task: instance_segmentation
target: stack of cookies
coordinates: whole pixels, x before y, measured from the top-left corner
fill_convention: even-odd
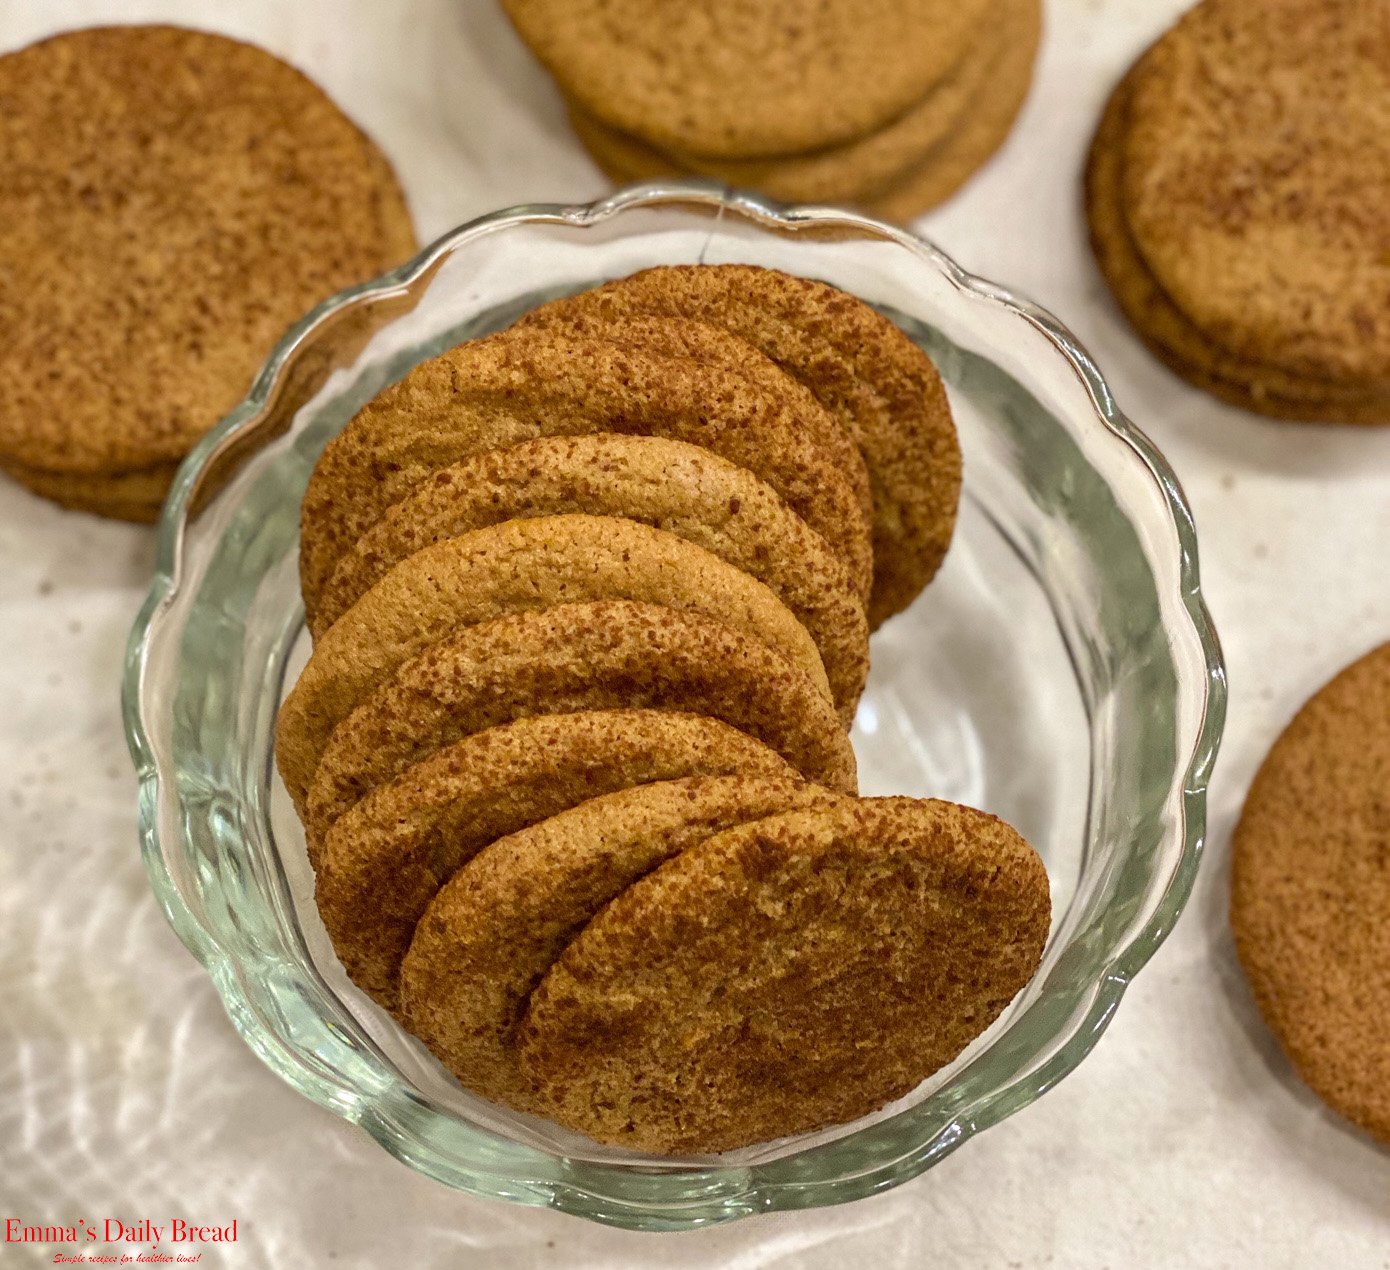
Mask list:
[[[134,521],[154,521],[181,458],[245,393],[276,339],[315,302],[404,260],[416,248],[409,216],[391,169],[377,148],[303,75],[260,49],[219,36],[166,26],[129,26],[69,32],[0,58],[0,468],[29,488],[68,507]]]
[[[1390,423],[1390,28],[1390,5],[1356,0],[1206,0],[1190,11],[1139,60],[1114,91],[1093,144],[1087,172],[1087,205],[1096,257],[1124,312],[1153,351],[1182,377],[1225,400],[1275,418],[1351,423]]]
[[[910,220],[953,194],[1003,143],[1028,92],[1041,28],[1041,0],[783,0],[755,5],[729,0],[697,5],[646,0],[501,0],[518,31],[557,81],[566,98],[576,132],[605,174],[618,183],[679,174],[702,175],[788,201],[854,204],[887,219]]]
[[[536,309],[505,333],[466,343],[421,366],[369,404],[323,452],[303,501],[300,577],[315,650],[280,712],[276,762],[304,823],[322,918],[348,974],[478,1094],[609,1142],[655,1152],[718,1152],[860,1116],[910,1091],[995,1019],[1035,970],[1050,922],[1047,877],[1035,854],[1009,826],[973,809],[907,799],[860,799],[848,730],[868,669],[868,630],[909,604],[936,571],[951,537],[960,480],[959,449],[937,371],[897,327],[860,302],[825,285],[747,266],[657,268]]]

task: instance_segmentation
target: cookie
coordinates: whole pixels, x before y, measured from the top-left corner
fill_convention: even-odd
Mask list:
[[[1038,0],[992,0],[977,41],[968,48],[957,65],[919,101],[878,129],[844,143],[800,154],[749,160],[713,160],[685,154],[667,155],[635,135],[614,130],[573,102],[569,103],[571,121],[579,138],[607,171],[617,173],[621,182],[692,173],[718,180],[738,188],[755,189],[782,201],[851,203],[899,181],[954,130],[990,76],[1017,14]]]
[[[758,640],[698,613],[627,601],[564,604],[538,612],[523,612],[469,627],[424,649],[337,725],[319,763],[306,800],[305,828],[312,856],[333,822],[357,801],[433,751],[468,735],[524,715],[629,708],[669,710],[715,717],[767,744],[808,778],[847,794],[857,790],[854,752],[832,706],[813,681]]]
[[[879,128],[923,98],[966,54],[989,7],[989,0],[797,0],[749,5],[738,0],[716,0],[700,5],[652,4],[639,0],[504,0],[503,6],[523,38],[569,96],[607,125],[640,136],[667,151],[722,158],[753,157],[794,153],[848,141]]]
[[[425,545],[510,519],[573,513],[626,517],[687,539],[764,583],[802,623],[816,644],[843,723],[850,724],[868,671],[867,625],[846,570],[821,539],[761,479],[702,448],[664,439],[599,433],[586,436],[544,438],[476,456],[436,472],[386,513],[340,560],[321,595],[312,628],[317,639],[392,567]]]
[[[796,773],[762,743],[715,720],[692,715],[638,710],[533,716],[471,736],[435,754],[370,795],[337,821],[324,844],[315,898],[337,954],[354,982],[387,1009],[397,1009],[397,975],[417,924],[436,892],[465,862],[490,843],[593,798],[630,786],[689,777],[740,774],[788,780]]]
[[[434,471],[469,456],[543,436],[608,432],[661,436],[703,446],[764,479],[826,541],[866,593],[872,573],[872,549],[853,474],[837,458],[843,450],[818,412],[797,413],[795,392],[775,391],[717,363],[662,352],[650,346],[657,330],[649,326],[645,347],[626,346],[607,339],[570,339],[552,330],[514,330],[483,340],[470,341],[418,367],[371,402],[323,452],[306,491],[301,520],[301,581],[307,612],[315,614],[318,596],[341,556],[392,506]],[[671,349],[685,348],[700,335],[687,323],[668,326]]]
[[[468,1088],[482,1096],[523,1111],[531,1109],[530,1093],[517,1068],[513,1043],[531,991],[563,950],[605,904],[668,858],[734,825],[825,801],[827,794],[816,787],[775,776],[693,777],[642,785],[598,797],[491,844],[465,865],[440,889],[419,921],[400,971],[400,1007],[405,1023]]]
[[[455,630],[521,610],[538,610],[587,600],[629,599],[697,612],[760,641],[808,678],[833,712],[828,684],[818,653],[804,627],[762,583],[682,538],[627,519],[571,515],[507,521],[426,547],[392,569],[320,641],[279,713],[276,737],[276,763],[297,808],[302,812],[308,787],[333,729],[408,659]]]
[[[1122,145],[1121,201],[1137,247],[1161,288],[1209,339],[1239,356],[1301,374],[1383,390],[1390,382],[1390,252],[1390,152],[1384,141],[1390,118],[1390,8],[1358,0],[1269,0],[1262,4],[1203,0],[1156,43],[1130,85],[1129,126]]]
[[[1237,951],[1261,1013],[1303,1080],[1333,1109],[1381,1141],[1390,1144],[1390,844],[1390,646],[1380,646],[1340,673],[1305,705],[1271,749],[1251,787],[1233,842],[1230,915]]]
[[[729,829],[687,849],[627,888],[592,919],[552,965],[533,992],[515,1042],[518,1063],[542,1113],[599,1141],[659,1153],[714,1153],[852,1120],[903,1096],[955,1057],[996,1018],[1035,972],[1048,934],[1050,905],[1046,873],[1035,853],[1011,828],[983,813],[941,802],[890,798],[836,801]]]
[[[755,346],[806,387],[843,425],[864,456],[873,500],[873,587],[868,606],[870,630],[908,605],[932,577],[944,556],[954,527],[961,477],[960,450],[944,388],[931,360],[896,325],[853,296],[821,283],[750,265],[685,265],[656,267],[541,307],[522,319],[523,324],[553,322],[559,314],[606,313],[613,318],[650,313],[692,317],[722,327]],[[803,510],[778,490],[805,519]]]
[[[1086,167],[1085,198],[1093,252],[1105,278],[1127,319],[1152,352],[1179,376],[1223,400],[1270,417],[1308,421],[1356,423],[1390,422],[1390,393],[1379,399],[1361,388],[1297,374],[1275,366],[1243,358],[1215,343],[1179,310],[1148,269],[1134,242],[1123,212],[1120,194],[1123,140],[1128,126],[1130,72],[1111,95],[1091,146]]]
[[[5,226],[0,297],[0,455],[31,488],[76,504],[152,507],[162,499],[178,459],[245,393],[273,344],[300,315],[330,293],[378,274],[416,250],[408,212],[391,170],[375,146],[303,75],[261,49],[213,34],[167,26],[126,26],[70,31],[0,58],[0,223]],[[103,490],[65,490],[57,482],[93,477],[157,485],[154,496],[130,498]]]
[[[571,340],[594,339],[670,357],[677,357],[736,372],[744,380],[780,403],[782,409],[799,420],[813,448],[848,482],[862,514],[865,532],[873,510],[867,469],[857,447],[840,424],[805,386],[751,344],[720,326],[689,317],[670,315],[624,315],[620,319],[602,312],[560,314],[547,310],[533,310],[533,319],[523,326],[514,327],[508,338],[534,339],[542,328]],[[869,577],[862,578],[863,595],[868,596]]]
[[[70,509],[138,523],[155,523],[163,506],[163,499],[178,464],[160,465],[142,472],[123,473],[113,477],[87,474],[52,473],[0,462],[0,470],[37,495]]]
[[[114,509],[111,514],[118,518],[152,521],[157,518],[167,491],[179,466],[177,462],[156,465],[152,468],[111,475],[51,472],[0,461],[0,470],[42,497],[83,510],[93,507]],[[132,515],[119,516],[120,509],[132,509]]]
[[[1029,0],[1020,6],[1019,19],[994,66],[990,80],[966,110],[961,125],[925,157],[917,169],[886,190],[862,199],[865,210],[884,220],[907,223],[951,197],[994,155],[1007,139],[1029,93],[1042,27],[1041,0]]]

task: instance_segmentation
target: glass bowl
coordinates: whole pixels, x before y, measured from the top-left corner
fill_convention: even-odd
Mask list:
[[[786,208],[696,181],[638,186],[588,206],[527,206],[486,216],[445,236],[401,269],[324,302],[284,337],[245,400],[186,460],[162,516],[157,574],[131,640],[123,697],[129,744],[139,773],[142,846],[152,884],[175,931],[209,971],[237,1028],[264,1062],[303,1094],[358,1124],[409,1166],[472,1194],[561,1209],[603,1222],[640,1229],[683,1229],[767,1211],[843,1202],[901,1183],[1045,1092],[1090,1052],[1131,979],[1169,932],[1192,888],[1204,834],[1206,786],[1224,716],[1224,669],[1199,589],[1193,524],[1174,476],[1150,442],[1119,413],[1091,360],[1055,318],[962,271],[929,244],[905,231],[830,208]],[[947,563],[926,593],[873,637],[873,668],[853,733],[864,792],[944,797],[990,810],[1014,824],[1041,852],[1053,884],[1054,922],[1038,976],[962,1058],[898,1103],[853,1124],[716,1157],[668,1160],[613,1149],[472,1097],[344,977],[318,920],[301,830],[271,762],[275,710],[307,653],[296,561],[299,501],[320,448],[381,387],[456,341],[500,328],[540,301],[657,263],[752,262],[826,280],[882,308],[933,356],[948,386],[966,461],[960,522]]]

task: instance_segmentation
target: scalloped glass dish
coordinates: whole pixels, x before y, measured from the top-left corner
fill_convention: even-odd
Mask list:
[[[1087,355],[1053,317],[969,275],[913,234],[837,210],[778,207],[704,183],[639,186],[591,206],[527,206],[481,218],[447,235],[399,270],[328,300],[284,337],[246,399],[186,460],[163,514],[157,574],[131,640],[123,694],[128,740],[141,781],[141,843],[152,884],[175,931],[209,971],[237,1028],[269,1067],[307,1096],[356,1123],[412,1168],[477,1195],[560,1209],[596,1220],[640,1229],[682,1229],[762,1212],[844,1202],[902,1182],[1043,1093],[1080,1062],[1099,1038],[1127,985],[1171,929],[1191,890],[1204,836],[1206,786],[1225,712],[1221,655],[1199,594],[1194,529],[1173,474],[1152,445],[1119,412]],[[947,797],[1005,817],[1040,850],[1053,883],[1054,922],[1040,972],[995,1025],[953,1064],[900,1102],[856,1123],[713,1158],[666,1160],[611,1149],[472,1097],[344,977],[317,918],[301,830],[272,766],[274,713],[308,651],[297,585],[298,504],[319,450],[366,400],[417,363],[462,339],[500,328],[538,301],[661,262],[752,262],[826,280],[883,308],[931,353],[947,383],[965,454],[965,488],[956,540],[936,582],[873,638],[873,669],[854,732],[863,792]]]

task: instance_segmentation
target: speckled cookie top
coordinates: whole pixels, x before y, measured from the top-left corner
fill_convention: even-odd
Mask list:
[[[517,1066],[513,1043],[531,991],[567,945],[603,906],[663,861],[733,825],[817,803],[831,796],[814,786],[763,774],[689,778],[641,785],[595,798],[488,846],[449,879],[421,918],[401,970],[401,1007],[408,1024],[446,1064],[480,1094],[525,1111],[534,1104]]]
[[[1370,392],[1363,386],[1300,374],[1266,362],[1245,357],[1211,340],[1161,287],[1136,246],[1123,209],[1121,194],[1122,150],[1128,128],[1130,83],[1137,73],[1137,66],[1113,90],[1091,145],[1086,168],[1085,197],[1091,240],[1096,259],[1121,308],[1141,337],[1171,369],[1199,387],[1239,406],[1273,417],[1337,423],[1390,423],[1390,391]]]
[[[795,772],[768,747],[718,720],[691,714],[626,709],[528,717],[470,736],[428,757],[356,805],[333,826],[320,857],[316,901],[337,952],[354,981],[389,1009],[395,1007],[398,970],[418,922],[437,890],[470,858],[489,843],[598,796],[635,785],[698,776],[741,774],[795,779]]]
[[[409,216],[392,172],[377,148],[305,76],[262,50],[221,36],[166,26],[128,26],[69,32],[0,58],[0,456],[47,472],[84,473],[136,470],[179,457],[244,394],[277,338],[316,302],[404,260],[415,248]]]
[[[1379,1139],[1390,1144],[1390,646],[1375,649],[1340,673],[1304,706],[1272,748],[1252,786],[1234,838],[1230,918],[1238,952],[1263,1015],[1304,1080],[1326,1103]]]
[[[552,329],[515,329],[487,339],[469,341],[421,365],[369,403],[323,451],[305,495],[301,520],[301,580],[309,612],[337,562],[386,511],[432,473],[465,457],[542,436],[607,432],[662,436],[703,446],[760,476],[827,542],[865,595],[873,572],[870,527],[853,476],[840,461],[822,410],[801,411],[797,394],[754,381],[731,365],[683,354],[700,335],[694,324],[678,322],[668,328],[669,342],[659,346],[657,329],[649,328],[642,346],[607,339],[571,337]],[[734,341],[740,357],[754,352]]]
[[[881,190],[922,162],[925,156],[957,127],[970,104],[987,83],[1006,40],[1013,38],[1017,15],[1027,5],[1037,6],[1039,0],[991,0],[989,19],[976,40],[952,70],[921,99],[877,130],[842,143],[799,154],[753,159],[718,160],[685,154],[667,154],[638,136],[611,128],[575,102],[569,102],[572,122],[585,145],[612,166],[631,173],[633,179],[685,170],[742,188],[755,189],[787,202],[851,202]]]
[[[1237,353],[1304,374],[1379,381],[1390,379],[1390,125],[1390,6],[1358,0],[1203,0],[1149,51],[1131,86],[1131,124],[1125,148],[1122,198],[1139,248],[1163,288],[1208,336]]]
[[[522,612],[467,628],[425,648],[340,723],[325,748],[307,798],[306,828],[311,844],[321,839],[335,818],[374,787],[459,737],[525,715],[632,707],[696,713],[724,721],[773,748],[805,775],[844,793],[857,791],[854,752],[833,708],[813,680],[758,640],[698,611],[620,600],[562,604],[542,611]]]
[[[1046,873],[1033,850],[1007,826],[986,814],[942,802],[892,798],[835,801],[727,830],[682,852],[625,890],[588,924],[547,972],[532,995],[516,1044],[521,1066],[546,1114],[601,1141],[657,1152],[715,1153],[852,1119],[903,1095],[955,1056],[998,1015],[1034,972],[1048,931],[1050,907]]]
[[[864,456],[873,504],[874,587],[867,607],[871,629],[909,604],[934,574],[947,550],[954,527],[961,482],[961,453],[943,383],[930,359],[896,325],[856,297],[819,282],[749,265],[655,267],[541,308],[527,322],[553,322],[555,314],[601,312],[616,316],[651,313],[693,317],[722,327],[756,347],[804,385],[841,422]]]
[[[313,623],[317,638],[398,562],[434,542],[514,518],[566,514],[618,516],[643,522],[692,542],[766,584],[807,629],[819,651],[843,721],[848,728],[868,670],[867,626],[847,571],[825,544],[764,481],[704,448],[661,438],[603,434],[549,437],[478,455],[436,472],[394,507],[342,557],[321,597]]]
[[[587,600],[630,599],[700,612],[759,641],[808,677],[833,713],[830,693],[818,652],[803,626],[765,585],[694,544],[648,525],[620,518],[568,515],[508,521],[433,544],[399,563],[340,620],[317,646],[279,713],[275,757],[287,788],[299,809],[333,729],[409,658],[461,628],[523,610],[539,610]]]

